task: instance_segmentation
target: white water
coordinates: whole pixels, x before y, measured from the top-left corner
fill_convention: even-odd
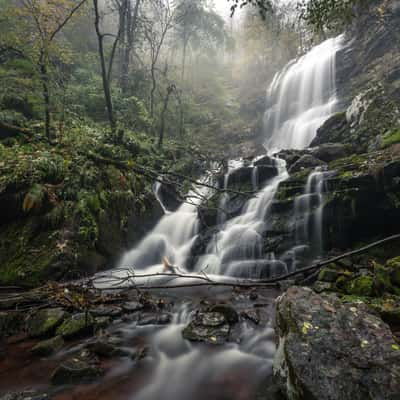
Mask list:
[[[322,235],[323,201],[324,180],[328,172],[316,171],[308,176],[307,182],[305,187],[304,194],[296,197],[295,202],[296,236],[296,245],[305,244],[310,246],[314,256],[319,257],[322,253],[323,248]]]
[[[156,355],[150,380],[131,398],[139,400],[177,400],[219,398],[208,394],[209,387],[222,385],[225,390],[228,384],[239,387],[253,379],[255,385],[270,372],[275,349],[272,327],[268,324],[257,328],[245,325],[241,327],[240,344],[227,344],[212,352],[183,340],[180,332],[189,321],[190,313],[185,310],[175,312],[174,322],[151,336],[151,344]],[[268,212],[280,182],[287,178],[285,162],[277,158],[278,175],[267,182],[256,195],[247,201],[240,215],[229,220],[223,211],[218,214],[219,230],[210,241],[205,254],[198,261],[194,269],[199,274],[204,272],[215,278],[219,276],[266,277],[283,274],[296,265],[296,250],[301,249],[303,241],[316,240],[318,248],[322,247],[321,239],[323,174],[317,173],[310,175],[304,197],[300,197],[296,203],[298,213],[302,212],[308,219],[312,207],[318,207],[314,213],[313,234],[309,230],[309,221],[304,224],[306,231],[298,234],[298,244],[285,256],[294,260],[289,264],[271,254],[266,258],[263,252],[263,242],[268,223]],[[323,42],[297,61],[291,63],[276,76],[267,93],[271,106],[265,113],[266,149],[269,154],[281,149],[304,148],[308,146],[315,135],[317,129],[335,109],[336,101],[334,78],[335,55],[342,41],[341,37]],[[197,209],[203,199],[212,193],[209,188],[200,186],[193,189],[189,196],[193,204],[184,203],[176,212],[167,212],[154,229],[136,246],[122,257],[119,267],[135,268],[135,273],[163,272],[162,258],[167,257],[170,262],[179,267],[185,265],[200,227]],[[233,163],[225,177],[224,188],[228,187],[230,173],[243,165]],[[236,390],[226,398],[237,399],[248,398]],[[223,209],[229,200],[229,193],[221,197],[219,206]],[[258,185],[257,170],[255,167],[251,183],[255,189]],[[115,277],[123,277],[126,272],[117,269]],[[164,208],[159,192],[156,186],[156,195]],[[310,201],[313,192],[317,199],[315,204]]]
[[[267,102],[269,106],[264,117],[264,128],[266,137],[265,146],[270,153],[284,149],[302,149],[308,147],[314,137],[318,128],[335,110],[337,102],[335,86],[335,64],[336,52],[342,47],[343,37],[339,37],[327,40],[314,48],[298,60],[290,63],[279,73],[275,77],[267,93]]]

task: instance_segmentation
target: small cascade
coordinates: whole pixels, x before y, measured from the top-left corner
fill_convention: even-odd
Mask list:
[[[209,194],[211,189],[205,186],[198,185],[191,190],[187,196],[188,201],[183,203],[175,212],[166,212],[154,229],[133,249],[125,254],[119,264],[119,269],[129,268],[140,269],[138,270],[149,269],[159,273],[163,269],[162,262],[165,256],[171,264],[183,266],[191,247],[192,242],[199,230],[199,224],[197,208],[201,203]],[[159,200],[162,207],[164,208],[162,201],[157,194],[160,187],[156,185],[156,195]],[[205,177],[203,182],[209,182],[210,177]]]
[[[313,171],[308,177],[304,191],[302,195],[296,197],[294,208],[295,213],[296,233],[295,241],[297,245],[304,244],[310,246],[312,254],[316,257],[321,256],[323,249],[323,234],[322,230],[323,216],[323,193],[325,190],[325,180],[331,173],[327,171]]]
[[[246,203],[240,215],[227,221],[212,239],[207,247],[206,254],[200,258],[194,270],[200,271],[207,267],[207,271],[212,274],[231,276],[245,276],[253,278],[260,278],[260,266],[267,263],[258,261],[264,256],[263,247],[263,235],[266,225],[266,216],[280,182],[287,178],[287,174],[284,160],[276,159],[275,161],[278,168],[278,175],[270,180],[267,185]],[[267,265],[272,266],[276,263],[271,262]]]

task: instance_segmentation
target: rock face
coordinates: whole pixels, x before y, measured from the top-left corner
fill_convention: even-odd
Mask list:
[[[308,288],[293,287],[277,300],[277,332],[279,336],[279,345],[274,366],[274,372],[281,384],[282,390],[290,400],[333,400],[398,399],[400,391],[400,346],[396,343],[388,326],[363,303],[345,304],[334,294],[317,294]]]

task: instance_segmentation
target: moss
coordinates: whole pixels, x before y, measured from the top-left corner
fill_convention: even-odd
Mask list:
[[[14,285],[31,287],[40,284],[47,274],[49,268],[56,259],[58,255],[56,235],[51,235],[50,232],[35,232],[34,221],[26,222],[21,221],[7,226],[2,229],[0,235],[0,284],[5,285]]]
[[[346,286],[346,290],[348,294],[352,295],[369,297],[374,295],[374,281],[373,277],[369,276],[362,276],[348,282]]]
[[[392,145],[400,142],[400,128],[398,128],[388,133],[383,136],[382,145],[383,149]]]
[[[78,314],[71,317],[64,321],[61,326],[57,329],[56,333],[66,339],[71,339],[77,337],[82,336],[93,331],[94,322],[93,317],[89,314],[87,315],[83,313],[82,314]]]

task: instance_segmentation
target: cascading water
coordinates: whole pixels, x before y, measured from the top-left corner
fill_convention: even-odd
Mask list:
[[[268,316],[261,325],[241,321],[238,328],[238,344],[230,343],[212,351],[192,344],[182,338],[181,332],[189,321],[195,308],[191,302],[187,303],[180,300],[184,305],[175,310],[173,322],[163,328],[154,328],[148,336],[155,355],[150,364],[150,381],[140,382],[130,398],[140,400],[178,400],[211,398],[216,399],[254,399],[254,387],[271,372],[273,355],[275,351],[272,325],[272,310],[267,310]],[[289,263],[284,258],[276,259],[274,254],[266,255],[263,246],[268,229],[268,213],[279,184],[288,177],[284,160],[272,157],[276,175],[261,182],[262,169],[254,162],[249,184],[258,192],[245,203],[239,215],[232,218],[224,210],[231,199],[228,191],[219,198],[217,219],[218,230],[209,241],[205,252],[191,268],[200,276],[208,275],[216,279],[218,275],[255,278],[276,276],[292,270],[296,265],[295,249],[288,251],[285,257],[293,260]],[[276,76],[268,91],[269,107],[265,114],[266,150],[270,154],[282,149],[303,148],[308,146],[322,122],[335,110],[335,53],[341,47],[342,37],[323,42],[297,61],[291,63]],[[134,248],[122,257],[120,267],[134,268],[136,273],[151,273],[164,271],[162,261],[165,256],[183,272],[192,247],[199,233],[200,224],[197,209],[204,199],[214,194],[208,187],[196,186],[188,196],[192,204],[183,203],[176,212],[170,212],[163,206],[158,184],[154,190],[166,213],[154,229]],[[307,221],[297,233],[297,247],[306,242],[317,240],[316,245],[320,250],[322,210],[323,172],[316,172],[310,176],[303,196],[296,200],[296,211],[306,219],[313,218],[312,224]],[[244,164],[231,162],[224,180],[223,189],[229,188],[231,175]],[[138,327],[136,322],[126,328],[130,335],[144,336],[147,328]],[[238,301],[237,307],[245,301],[235,294],[231,297]],[[118,280],[125,272],[117,269],[115,275]],[[194,298],[194,291],[184,291],[185,295]]]
[[[296,236],[296,245],[305,244],[310,245],[313,255],[317,257],[321,255],[323,248],[322,235],[323,197],[325,178],[329,176],[329,172],[315,171],[309,175],[306,184],[304,194],[296,197],[295,202]]]
[[[314,137],[318,128],[335,110],[337,102],[335,86],[335,60],[336,52],[342,47],[343,37],[339,37],[327,40],[314,48],[298,60],[290,63],[279,73],[275,77],[267,93],[267,99],[268,107],[264,117],[264,130],[266,135],[265,146],[270,153],[284,149],[302,149],[308,147]]]

